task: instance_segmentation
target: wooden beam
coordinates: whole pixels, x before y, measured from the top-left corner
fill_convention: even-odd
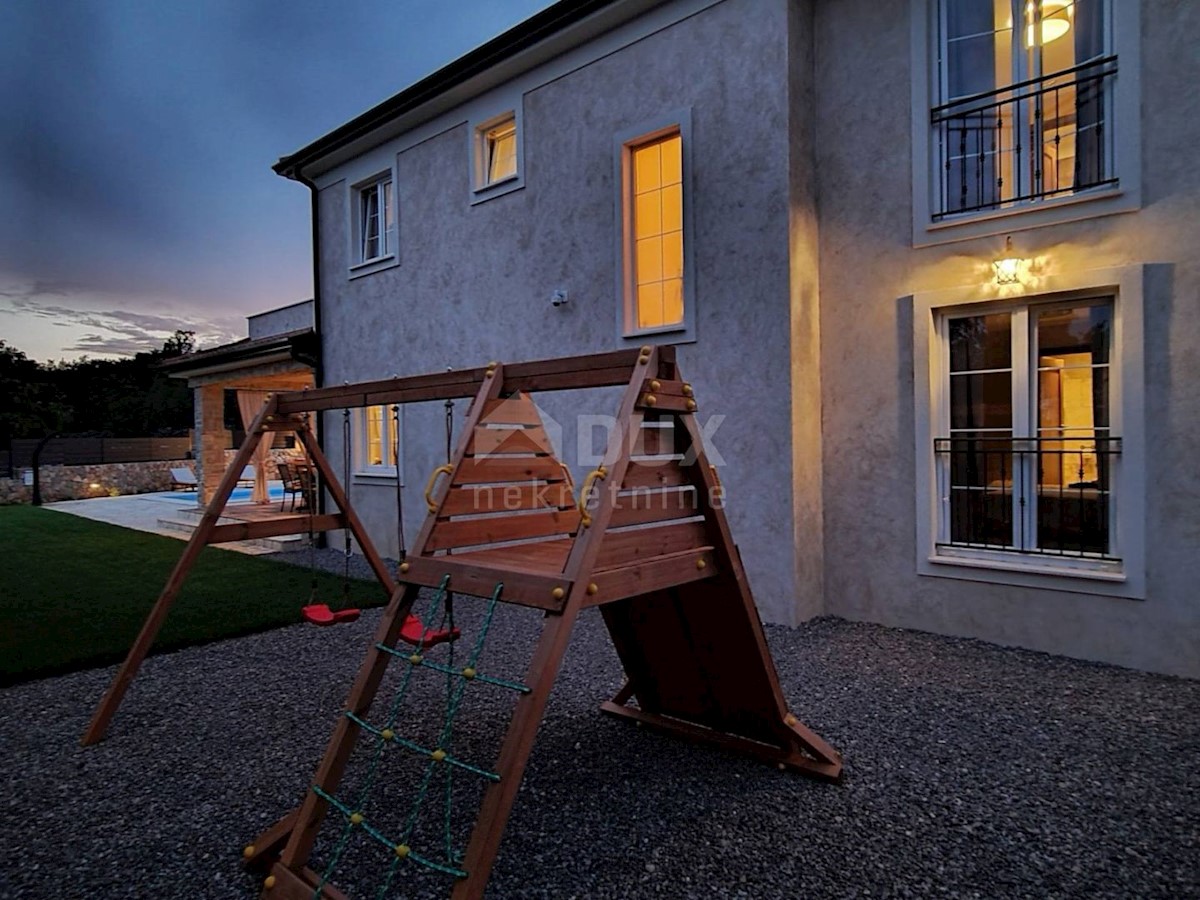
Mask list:
[[[454,516],[541,509],[569,509],[575,507],[575,499],[568,486],[563,481],[557,483],[478,485],[453,488],[447,493],[442,503],[441,512],[442,516]]]
[[[841,762],[832,763],[814,759],[804,755],[794,747],[778,747],[707,728],[684,720],[653,713],[607,701],[601,705],[601,710],[610,715],[631,720],[663,732],[695,742],[704,743],[729,751],[761,759],[766,762],[828,781],[837,781],[841,779],[842,767]]]
[[[712,546],[705,521],[673,522],[656,526],[618,532],[610,531],[604,534],[600,552],[596,562],[597,569],[606,570],[634,563],[642,563],[659,557]]]
[[[585,606],[591,607],[715,576],[719,572],[712,547],[706,547],[646,561],[635,565],[593,573],[590,584],[596,584],[597,592],[588,595]]]
[[[485,375],[484,366],[468,369],[401,377],[376,381],[332,386],[278,395],[278,413],[283,414],[310,412],[336,408],[360,408],[365,406],[473,397]]]
[[[312,900],[321,882],[320,876],[309,868],[303,867],[298,872],[290,869],[280,863],[276,863],[271,869],[270,874],[264,880],[260,896],[261,900]],[[333,886],[325,883],[318,894],[322,900],[349,900],[348,896]]]
[[[557,535],[573,535],[580,525],[580,515],[577,509],[562,510],[550,510],[516,515],[500,514],[476,518],[439,521],[433,530],[426,545],[426,550],[436,550],[467,547]],[[513,547],[513,554],[519,556],[521,548]]]
[[[169,612],[196,560],[208,542],[226,504],[263,436],[261,425],[266,416],[276,412],[276,397],[269,397],[249,428],[248,436],[226,469],[218,488],[173,570],[109,688],[97,707],[81,741],[86,747],[101,740]]]
[[[243,856],[243,868],[252,871],[265,871],[277,861],[280,852],[287,841],[295,825],[299,810],[294,809],[261,833],[246,847]]]
[[[283,518],[217,525],[211,530],[207,543],[216,544],[234,541],[254,540],[277,536],[321,532],[346,527],[346,517],[340,513],[309,516],[290,515]]]
[[[504,584],[503,598],[506,602],[556,612],[563,608],[566,593],[572,585],[562,576],[545,575],[514,571],[504,571],[491,566],[480,566],[463,561],[471,558],[469,553],[461,556],[422,557],[409,557],[406,561],[408,569],[400,574],[401,582],[437,588],[445,575],[450,574],[450,590],[480,597],[490,597],[498,581]],[[557,598],[552,595],[556,588],[563,590],[563,596]]]

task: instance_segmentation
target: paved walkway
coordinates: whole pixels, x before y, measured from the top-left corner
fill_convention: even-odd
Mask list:
[[[186,541],[190,538],[190,532],[179,528],[171,529],[160,524],[162,520],[177,521],[188,519],[184,513],[198,509],[195,499],[187,499],[178,492],[163,492],[56,502],[44,504],[45,509],[67,513],[98,521]],[[272,548],[237,542],[220,545],[225,548],[254,555],[272,552]]]

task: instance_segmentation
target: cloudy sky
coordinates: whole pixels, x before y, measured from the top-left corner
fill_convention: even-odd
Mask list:
[[[547,5],[544,0],[0,0],[0,338],[40,361],[126,354],[158,347],[175,328],[194,330],[202,347],[245,336],[245,315],[312,296],[308,189],[274,175],[270,164]]]

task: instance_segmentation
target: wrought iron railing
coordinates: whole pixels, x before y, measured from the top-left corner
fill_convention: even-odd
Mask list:
[[[936,438],[934,444],[941,515],[938,546],[997,550],[1033,554],[1115,560],[1111,539],[1114,464],[1121,451],[1121,437],[1098,436],[1043,438],[975,437]]]
[[[1034,79],[963,98],[932,109],[931,120],[940,154],[941,170],[939,195],[935,204],[934,219],[1074,193],[1117,183],[1112,151],[1112,90],[1117,71],[1117,56],[1108,56]]]

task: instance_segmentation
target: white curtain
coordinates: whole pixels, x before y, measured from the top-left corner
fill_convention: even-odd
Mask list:
[[[269,502],[267,483],[267,464],[274,433],[268,433],[258,445],[252,458],[255,474],[252,495],[252,503],[265,504]],[[238,404],[244,427],[248,431],[252,422],[261,410],[269,395],[267,391],[238,390]]]

